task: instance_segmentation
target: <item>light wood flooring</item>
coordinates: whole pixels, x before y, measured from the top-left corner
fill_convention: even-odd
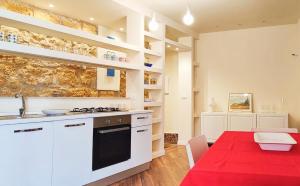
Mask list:
[[[112,186],[175,186],[179,185],[184,176],[188,172],[189,168],[187,157],[185,149],[185,146],[171,146],[166,149],[166,155],[155,159],[151,163],[151,165],[149,170],[143,172],[120,181],[111,185]]]

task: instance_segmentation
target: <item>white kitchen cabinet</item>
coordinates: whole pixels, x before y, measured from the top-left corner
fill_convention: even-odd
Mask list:
[[[254,113],[228,113],[228,130],[233,131],[251,131],[252,128],[256,128],[256,114]]]
[[[280,113],[258,113],[257,116],[257,128],[263,128],[261,129],[272,128],[288,128],[288,114]]]
[[[133,165],[136,166],[149,162],[152,160],[152,125],[145,125],[147,126],[136,127],[131,129],[131,135],[132,133],[131,140],[131,158],[133,162]]]
[[[0,186],[51,186],[52,164],[53,129],[52,122],[45,122],[43,123],[32,123],[0,126],[0,144],[1,148],[0,159]]]
[[[52,180],[53,186],[81,186],[88,183],[91,171],[92,171],[92,146],[93,126],[92,117],[87,119],[82,119],[59,121],[54,125],[54,137],[53,160],[53,176]]]
[[[227,114],[225,113],[220,113],[214,112],[216,113],[201,113],[201,134],[206,136],[208,142],[215,142],[222,133],[226,130],[227,130]]]

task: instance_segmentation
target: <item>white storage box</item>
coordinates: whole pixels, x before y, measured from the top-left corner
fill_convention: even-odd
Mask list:
[[[259,144],[259,145],[262,150],[281,151],[290,151],[293,145],[298,143],[287,133],[280,133],[262,132],[257,132],[259,133],[254,133],[254,141]]]

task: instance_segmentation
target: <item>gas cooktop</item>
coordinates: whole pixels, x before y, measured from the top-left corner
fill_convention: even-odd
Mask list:
[[[90,108],[75,108],[70,112],[83,113],[90,113],[105,112],[117,112],[121,110],[117,107],[100,107],[94,108],[96,107],[92,107]]]

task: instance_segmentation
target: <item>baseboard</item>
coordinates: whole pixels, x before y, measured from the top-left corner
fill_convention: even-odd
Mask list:
[[[150,167],[150,162],[149,162],[136,167],[130,169],[116,174],[102,179],[95,182],[90,183],[85,186],[106,186],[116,182],[122,180],[131,176],[139,173],[149,169]]]

